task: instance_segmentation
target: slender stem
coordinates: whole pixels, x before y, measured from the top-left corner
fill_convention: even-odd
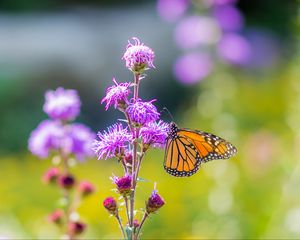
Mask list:
[[[149,215],[146,211],[145,212],[141,221],[140,226],[139,226],[136,234],[135,235],[134,239],[138,239],[139,234],[142,227],[145,221]]]
[[[138,99],[139,87],[140,78],[140,74],[136,73],[135,75],[134,73],[134,100],[136,101]]]
[[[130,223],[129,213],[128,198],[127,196],[125,197],[124,198],[126,210],[126,212],[128,224]]]
[[[122,232],[124,239],[126,239],[126,237],[122,223],[120,218],[118,214],[117,213],[116,218],[118,221],[118,223]]]
[[[138,128],[133,128],[132,131],[134,139],[133,140],[133,151],[132,170],[132,191],[130,197],[130,220],[129,224],[132,229],[133,229],[134,215],[134,207],[135,199],[136,183],[137,175],[136,168],[137,170],[138,153],[137,155],[138,149],[138,141],[139,133]],[[136,74],[138,73],[134,74],[134,95],[133,97],[136,102],[138,99],[139,86],[140,78],[140,74]],[[133,231],[132,233],[132,238],[133,236]]]
[[[136,174],[136,183],[137,181],[138,176],[140,169],[141,163],[144,156],[144,151],[141,156],[139,158],[137,163]]]

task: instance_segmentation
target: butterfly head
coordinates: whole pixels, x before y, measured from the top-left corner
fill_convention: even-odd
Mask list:
[[[177,124],[173,122],[172,121],[169,125],[168,134],[169,137],[174,138],[175,138],[177,134],[178,128]]]

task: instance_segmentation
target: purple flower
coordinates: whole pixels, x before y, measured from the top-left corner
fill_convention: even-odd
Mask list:
[[[154,53],[152,49],[142,43],[141,43],[139,39],[135,37],[131,38],[134,42],[133,44],[129,41],[127,42],[129,42],[126,48],[126,51],[123,56],[122,59],[124,59],[126,63],[126,67],[134,72],[141,73],[145,70],[149,68],[156,68],[153,64],[154,58]]]
[[[157,5],[157,9],[158,13],[162,19],[166,20],[164,21],[172,22],[176,20],[182,16],[186,11],[190,3],[190,0],[158,0]]]
[[[105,108],[107,111],[109,107],[113,105],[114,105],[115,108],[119,107],[122,109],[124,108],[126,103],[127,103],[127,98],[130,92],[129,86],[130,87],[131,85],[132,84],[127,82],[118,84],[116,80],[114,78],[113,81],[115,84],[114,86],[110,87],[106,90],[106,96],[102,99],[101,103],[105,102],[106,100],[106,104]]]
[[[239,30],[243,27],[244,21],[243,17],[239,10],[235,7],[231,5],[226,5],[218,7],[214,10],[214,15],[222,29],[226,31],[235,31]]]
[[[109,213],[115,216],[118,214],[118,208],[116,200],[112,197],[107,197],[103,202],[103,207],[104,205],[105,209],[107,209]]]
[[[240,35],[232,33],[231,33],[223,36],[223,37],[219,44],[218,49],[219,55],[225,60],[232,64],[241,65],[247,64],[251,58],[251,48],[250,44],[247,39]]]
[[[64,120],[64,121],[76,119],[75,118],[79,115],[80,111],[80,107],[81,103],[78,95],[76,91],[74,90],[65,90],[65,89],[61,87],[59,88],[58,88],[54,91],[47,91],[45,95],[45,103],[43,107],[43,110],[48,114],[50,118]]]
[[[204,78],[209,75],[213,68],[213,63],[209,55],[204,54],[195,52],[196,53],[191,53],[178,58],[174,66],[174,73],[179,81],[187,85],[191,85],[196,83]]]
[[[92,150],[92,145],[95,138],[95,133],[91,131],[88,127],[83,124],[77,123],[76,123],[69,126],[69,133],[67,130],[67,137],[65,138],[65,142],[64,146],[70,149],[66,149],[64,150],[75,155],[77,160],[84,160],[86,156],[87,157],[93,156],[94,154]]]
[[[200,45],[210,45],[216,43],[220,38],[221,32],[219,27],[217,23],[214,19],[209,17],[195,16],[190,16],[183,19],[177,26],[175,32],[175,39],[178,46],[184,49],[192,48],[196,47]]]
[[[116,177],[116,176],[112,178],[113,182],[114,184],[115,182],[118,191],[121,195],[126,196],[130,194],[132,187],[132,176],[126,174],[125,176],[121,177]]]
[[[153,190],[151,195],[147,202],[146,203],[146,210],[149,215],[149,213],[153,213],[155,212],[165,204],[165,203],[162,197],[159,195],[157,190]]]
[[[144,125],[150,122],[156,121],[159,117],[160,115],[157,111],[156,107],[151,103],[155,101],[156,100],[154,100],[147,102],[142,102],[141,100],[137,100],[137,101],[129,105],[128,106],[126,110],[128,114],[131,121],[135,124],[140,125]]]
[[[41,158],[45,158],[48,157],[50,149],[51,150],[55,150],[59,149],[60,145],[60,139],[62,138],[63,134],[63,129],[60,123],[55,121],[49,120],[43,120],[38,126],[31,134],[28,143],[29,150],[35,155],[36,155]]]
[[[128,142],[132,141],[132,136],[127,130],[127,128],[123,128],[122,124],[114,124],[114,125],[108,128],[108,130],[103,133],[98,132],[98,136],[100,140],[95,140],[93,144],[93,149],[96,154],[98,157],[98,159],[105,158],[105,159],[113,157],[124,153],[124,150]]]
[[[165,144],[168,133],[169,124],[166,123],[160,120],[157,122],[152,122],[142,127],[140,132],[143,140],[143,144],[146,145],[155,147],[159,148],[163,148]]]

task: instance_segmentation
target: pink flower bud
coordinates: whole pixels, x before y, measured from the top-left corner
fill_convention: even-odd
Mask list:
[[[58,184],[63,188],[67,189],[71,189],[75,184],[75,179],[72,175],[68,174],[64,175],[61,175],[58,179]]]
[[[58,209],[56,210],[49,215],[48,216],[48,220],[53,223],[57,224],[61,224],[63,220],[64,214],[64,212],[60,209]]]
[[[60,170],[57,168],[51,168],[47,170],[44,174],[42,178],[43,182],[48,183],[46,184],[51,183],[55,183],[58,178],[60,174]]]
[[[82,181],[79,183],[78,190],[84,198],[85,195],[86,196],[90,195],[91,194],[95,191],[95,188],[92,183],[91,183],[87,181]]]
[[[157,192],[157,190],[153,190],[153,191],[150,197],[146,203],[146,209],[147,213],[153,213],[155,212],[165,204],[164,200],[162,198]]]
[[[86,228],[86,224],[85,224],[81,222],[77,221],[78,222],[70,222],[68,225],[68,231],[71,236],[78,235],[84,232]]]
[[[107,197],[103,202],[103,206],[107,209],[109,213],[113,215],[117,215],[118,211],[118,208],[116,200],[112,197]]]

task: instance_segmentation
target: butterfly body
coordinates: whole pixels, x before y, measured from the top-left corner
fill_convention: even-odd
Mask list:
[[[174,122],[170,123],[168,135],[166,142],[165,155],[164,167],[167,172],[172,175],[178,177],[186,177],[190,176],[194,174],[199,170],[201,163],[202,163],[217,159],[227,159],[235,155],[237,151],[233,145],[227,141],[213,134],[202,131],[198,131],[187,129],[180,129]]]

